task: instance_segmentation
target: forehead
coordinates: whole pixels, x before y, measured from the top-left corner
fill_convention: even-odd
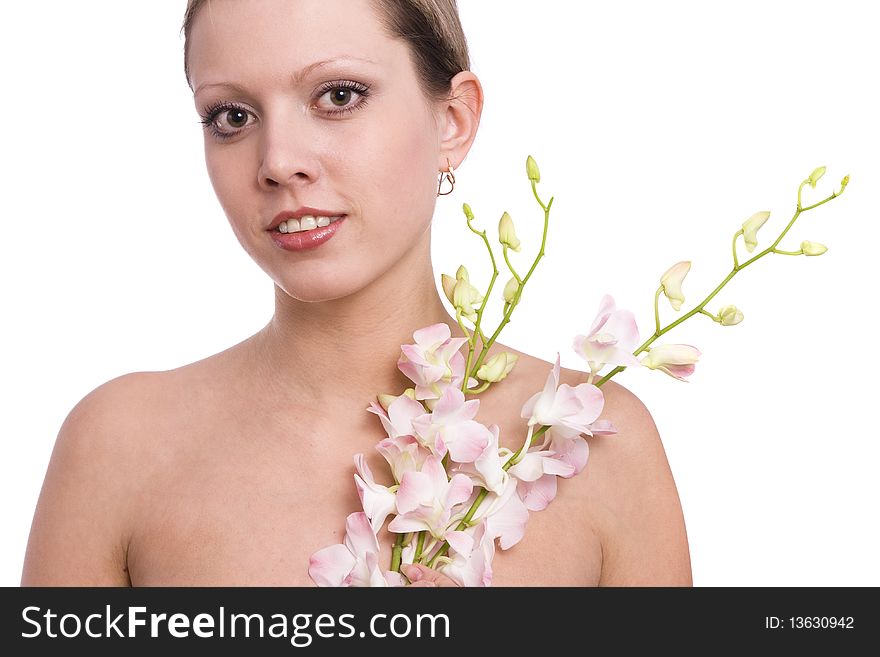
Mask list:
[[[194,90],[204,83],[225,82],[255,83],[288,80],[292,74],[318,62],[343,58],[363,68],[383,68],[393,75],[404,73],[409,63],[408,48],[403,41],[390,38],[384,31],[378,17],[368,0],[208,0],[199,10],[191,27],[188,42],[188,63]]]

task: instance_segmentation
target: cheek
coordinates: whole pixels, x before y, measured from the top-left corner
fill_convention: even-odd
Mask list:
[[[389,114],[382,129],[375,131],[370,139],[370,146],[362,151],[361,170],[357,175],[366,177],[367,185],[373,188],[372,201],[381,205],[369,209],[374,212],[392,213],[398,220],[419,224],[429,221],[432,215],[436,196],[436,165],[438,150],[438,141],[435,128],[422,115],[396,115]]]

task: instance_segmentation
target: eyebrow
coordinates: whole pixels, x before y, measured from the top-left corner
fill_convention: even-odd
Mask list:
[[[330,64],[348,61],[358,61],[373,64],[378,64],[375,61],[364,58],[349,56],[341,56],[335,58],[325,59],[309,64],[291,75],[290,79],[293,85],[299,85],[305,77],[317,69]],[[205,83],[198,86],[194,92],[195,96],[200,90],[212,87],[220,87],[230,89],[237,92],[243,93],[247,91],[240,85],[233,83]]]

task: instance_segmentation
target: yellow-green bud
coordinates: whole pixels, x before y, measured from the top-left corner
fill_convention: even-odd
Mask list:
[[[512,249],[518,253],[521,249],[521,244],[516,235],[513,222],[509,214],[505,210],[499,222],[499,239],[500,243]]]
[[[474,216],[469,205],[465,202],[462,207],[463,207],[463,211],[465,215],[468,220],[473,220]]]
[[[817,256],[822,254],[827,251],[827,247],[820,243],[804,240],[801,244],[801,248],[804,254],[808,256]]]
[[[517,355],[507,352],[502,352],[491,358],[478,369],[477,373],[477,377],[482,380],[494,383],[500,382],[510,373],[518,359]]]
[[[762,211],[754,214],[742,224],[743,230],[744,241],[748,252],[752,252],[757,245],[757,240],[756,235],[761,226],[767,221],[770,215],[770,211]]]
[[[848,184],[849,180],[849,175],[845,175],[843,179],[841,181],[841,192],[845,189]]]
[[[383,409],[387,411],[391,404],[397,397],[397,396],[389,394],[384,394],[380,393],[378,396],[378,400]]]
[[[824,174],[826,170],[826,166],[822,166],[817,168],[810,174],[809,179],[809,183],[813,189],[818,181]]]
[[[467,280],[459,280],[454,287],[452,304],[458,310],[460,310],[462,315],[472,321],[476,321],[477,315],[476,311],[473,306],[480,303],[484,298],[475,287]]]
[[[461,265],[458,269],[456,273],[456,280],[469,282],[469,277],[468,272],[465,266]]]
[[[538,166],[536,162],[530,154],[527,158],[526,166],[528,178],[536,183],[540,181],[540,172]]]
[[[441,277],[443,290],[446,297],[450,303],[453,303],[453,291],[457,281],[456,279],[444,273]]]
[[[724,326],[731,326],[740,323],[744,317],[743,313],[734,305],[726,305],[720,309],[718,315],[720,324]]]
[[[503,298],[506,303],[513,303],[515,295],[519,289],[519,284],[514,276],[512,277],[505,286],[503,293]]]

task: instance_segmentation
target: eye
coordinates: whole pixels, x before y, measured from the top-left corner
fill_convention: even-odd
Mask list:
[[[200,122],[216,137],[220,139],[229,139],[237,134],[248,125],[248,117],[252,115],[250,111],[243,107],[233,103],[222,102],[204,109]]]
[[[367,98],[370,94],[370,88],[366,85],[351,80],[343,80],[327,83],[318,90],[319,99],[327,96],[329,102],[328,109],[324,110],[327,114],[334,115],[352,111],[365,105]],[[352,99],[353,93],[358,97],[353,103]]]

